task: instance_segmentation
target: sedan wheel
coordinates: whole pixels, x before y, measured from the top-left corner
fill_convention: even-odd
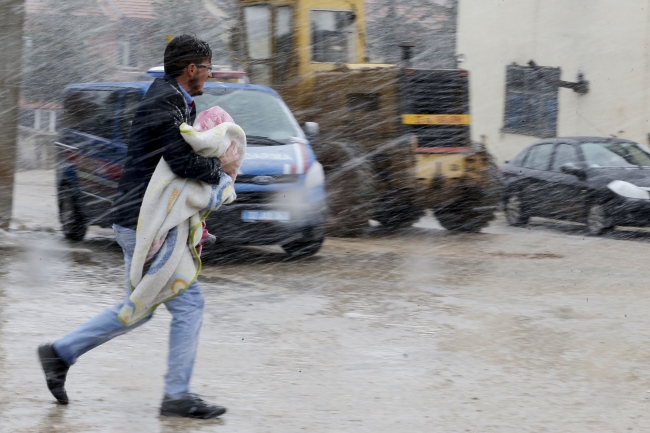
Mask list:
[[[601,235],[613,229],[614,226],[611,219],[607,214],[605,207],[601,204],[592,204],[588,211],[587,222],[587,226],[589,234],[595,236]]]
[[[506,202],[506,208],[505,210],[507,222],[511,225],[516,226],[522,226],[528,223],[529,216],[524,213],[521,201],[518,195],[511,195]]]

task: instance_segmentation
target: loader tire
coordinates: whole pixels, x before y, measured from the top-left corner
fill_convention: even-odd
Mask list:
[[[495,214],[498,198],[491,189],[495,187],[491,184],[487,189],[479,188],[470,190],[463,194],[461,198],[432,210],[435,216],[443,227],[449,231],[464,232],[478,232],[482,229],[488,226],[489,222],[495,218]]]
[[[460,232],[480,232],[480,230],[488,226],[489,222],[494,219],[494,206],[487,209],[476,208],[466,201],[461,200],[449,206],[435,209],[434,213],[439,222],[446,230]]]
[[[424,211],[420,209],[416,209],[406,197],[402,196],[405,194],[395,189],[394,191],[387,193],[378,205],[375,214],[374,219],[387,229],[394,230],[410,227],[424,215]]]
[[[434,214],[442,226],[449,231],[466,232],[477,232],[486,227],[495,217],[495,212],[498,206],[502,193],[503,186],[498,174],[498,167],[493,156],[483,149],[484,155],[487,159],[483,178],[479,185],[465,187],[456,199],[433,210]]]
[[[374,173],[370,164],[352,144],[339,142],[320,143],[316,151],[318,160],[323,165],[325,173],[325,185],[327,196],[328,216],[325,229],[326,236],[343,237],[357,237],[362,235],[368,227],[372,216],[376,193]]]

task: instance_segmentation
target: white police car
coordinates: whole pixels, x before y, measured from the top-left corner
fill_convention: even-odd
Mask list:
[[[203,95],[195,98],[198,112],[216,105],[225,109],[247,134],[247,152],[235,185],[237,201],[212,213],[207,220],[208,229],[216,235],[220,244],[261,245],[279,244],[292,256],[308,256],[316,253],[323,243],[326,208],[323,167],[316,159],[307,138],[281,97],[273,90],[264,86],[246,84],[243,73],[215,70],[213,74],[219,81],[206,82]],[[72,84],[66,88],[64,100],[64,126],[56,143],[60,151],[57,175],[60,218],[66,237],[75,240],[82,240],[89,225],[111,227],[110,210],[126,153],[130,124],[135,108],[150,86],[151,81]],[[155,67],[147,73],[155,78],[165,72]]]

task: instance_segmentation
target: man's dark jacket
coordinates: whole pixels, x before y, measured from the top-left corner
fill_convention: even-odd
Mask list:
[[[189,144],[185,142],[178,129],[181,123],[193,124],[196,114],[195,107],[190,110],[176,80],[170,74],[163,77],[155,79],[137,108],[132,123],[126,160],[113,205],[113,223],[135,230],[141,205],[149,182],[162,156],[175,174],[181,177],[196,179],[212,184],[219,183],[221,176],[221,161],[217,158],[207,158],[195,154]]]

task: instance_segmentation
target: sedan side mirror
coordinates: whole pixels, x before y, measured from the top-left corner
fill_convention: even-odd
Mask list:
[[[587,176],[586,174],[586,170],[583,168],[577,166],[576,164],[572,163],[564,163],[560,168],[560,170],[564,173],[576,176],[577,177],[581,180],[585,180]]]
[[[319,124],[316,122],[305,122],[303,129],[311,145],[313,145],[316,143],[319,133]]]

